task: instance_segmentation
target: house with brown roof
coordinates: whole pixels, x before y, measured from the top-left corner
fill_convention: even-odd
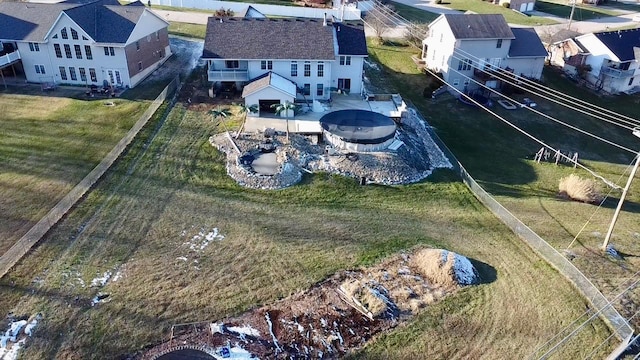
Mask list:
[[[430,24],[428,37],[423,40],[422,59],[429,69],[442,73],[445,81],[458,90],[467,92],[479,87],[478,83],[496,89],[501,85],[503,77],[495,75],[508,72],[514,75],[534,79],[540,79],[547,51],[533,28],[511,28],[501,14],[443,14]]]
[[[2,46],[0,54],[0,69],[11,66],[17,67],[23,71],[27,82],[102,86],[105,82],[112,86],[133,87],[162,64],[171,54],[168,37],[168,23],[143,5],[140,0],[123,6],[115,0],[90,0],[81,2],[68,1],[57,3],[1,2],[0,7],[0,42]]]
[[[216,88],[233,86],[242,91],[246,104],[259,104],[262,111],[272,111],[270,105],[298,100],[328,100],[333,92],[362,93],[363,63],[367,55],[367,50],[363,22],[340,22],[318,19],[286,18],[229,18],[209,17],[202,58],[207,62],[209,82]]]

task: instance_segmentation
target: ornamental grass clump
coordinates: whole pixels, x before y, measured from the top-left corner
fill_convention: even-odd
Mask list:
[[[603,198],[598,185],[594,180],[582,178],[574,174],[572,174],[561,179],[559,185],[559,195],[564,198],[591,204],[597,204],[601,202]]]

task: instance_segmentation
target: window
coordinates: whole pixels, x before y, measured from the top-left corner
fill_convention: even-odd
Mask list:
[[[159,31],[157,31],[155,32],[156,38],[156,40],[159,41],[160,37]]]
[[[458,86],[459,84],[459,79],[457,78],[453,80],[453,84],[454,86]]]
[[[502,41],[502,39],[498,39],[497,42],[496,48],[501,48],[502,46],[503,39]]]
[[[340,56],[339,61],[341,66],[342,65],[351,65],[351,56]]]
[[[121,80],[120,73],[119,71],[115,71],[116,81],[117,84],[121,84]]]
[[[296,62],[292,62],[291,65],[291,77],[297,77],[297,64]]]
[[[115,56],[115,54],[114,47],[104,47],[104,52],[105,56]]]
[[[472,66],[472,60],[470,59],[460,59],[458,65],[458,70],[461,71],[466,71],[471,70]]]
[[[136,41],[135,45],[136,43],[136,50],[139,51],[140,49],[140,42],[138,41]]]
[[[138,62],[138,71],[141,71],[143,68],[142,62]]]
[[[34,43],[30,42],[28,44],[31,52],[38,51],[40,51],[38,43]]]
[[[84,47],[85,49],[86,59],[91,60],[92,60],[92,51],[90,46],[89,45],[85,45]]]
[[[86,82],[87,80],[85,68],[79,67],[80,78],[82,82]]]
[[[311,64],[309,62],[305,62],[304,67],[304,75],[305,77],[309,77],[311,74]]]
[[[61,31],[61,35],[62,39],[68,39],[68,36],[66,28],[63,28]]]
[[[74,45],[74,48],[77,60],[78,59],[82,59],[82,53],[80,45]]]
[[[65,67],[60,66],[59,69],[60,75],[62,80],[67,80],[67,76]]]
[[[72,28],[70,28],[71,35],[73,40],[77,40],[79,39],[77,31]]]
[[[83,40],[88,41],[88,37],[87,39],[83,34],[82,39]]]
[[[322,63],[318,63],[317,72],[317,76],[319,77],[323,77],[324,75],[324,64]]]
[[[44,65],[33,65],[35,66],[35,70],[37,74],[46,74],[45,70]]]
[[[71,80],[76,81],[77,81],[77,77],[76,72],[74,67],[69,67],[69,71],[71,79]]]
[[[54,39],[58,39],[58,34],[55,34],[51,37]]]
[[[469,85],[470,81],[469,79],[465,79],[464,81],[464,85]]]
[[[317,96],[323,96],[323,88],[324,90],[323,84],[317,84],[317,93],[316,91]]]
[[[59,44],[54,44],[54,47],[57,59],[58,58],[62,58],[62,56],[61,49]]]
[[[310,84],[304,84],[303,87],[303,95],[308,96],[310,95]]]
[[[67,58],[71,59],[72,57],[72,55],[70,45],[66,44],[64,44],[65,53],[66,57]]]
[[[97,82],[97,78],[95,69],[93,68],[89,68],[90,78],[92,82]]]
[[[261,69],[264,70],[272,70],[273,66],[272,61],[268,61],[262,60],[261,63]]]
[[[634,81],[634,77],[632,77],[629,79],[628,86],[632,85],[633,81]]]
[[[440,42],[443,42],[443,35],[441,32],[440,37]]]
[[[235,60],[227,60],[226,63],[226,68],[239,68],[239,61]]]

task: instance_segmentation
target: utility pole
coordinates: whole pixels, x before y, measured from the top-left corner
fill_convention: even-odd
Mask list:
[[[574,14],[576,4],[577,0],[569,0],[573,3],[572,4],[569,21],[568,24],[568,30],[571,30],[571,26]]]
[[[633,179],[640,164],[640,151],[636,156],[635,163],[627,182],[624,188],[620,199],[611,222],[603,243],[602,248],[603,252],[607,250],[607,246],[610,239],[622,206],[627,193],[629,189]],[[633,135],[640,138],[640,128],[635,128],[633,131]]]

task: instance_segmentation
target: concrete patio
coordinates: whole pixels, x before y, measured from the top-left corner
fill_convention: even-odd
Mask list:
[[[392,100],[374,101],[368,101],[364,99],[359,95],[346,95],[337,93],[332,95],[332,103],[323,103],[325,111],[321,112],[304,111],[289,119],[288,124],[289,132],[294,133],[306,133],[310,134],[323,132],[319,120],[325,115],[331,112],[341,110],[364,110],[376,112],[393,118],[400,116],[400,110]],[[262,131],[266,128],[272,128],[278,131],[287,131],[287,119],[272,114],[248,115],[245,125],[244,131],[251,132]]]

